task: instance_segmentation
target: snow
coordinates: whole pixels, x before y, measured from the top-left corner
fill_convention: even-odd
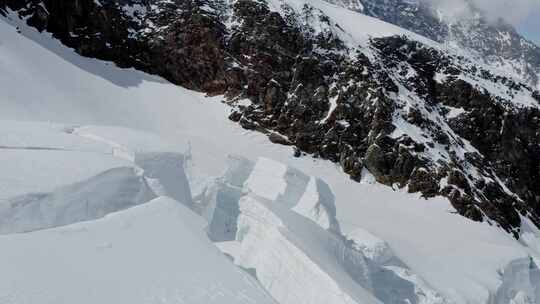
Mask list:
[[[0,234],[22,232],[59,226],[102,217],[109,213],[124,209],[130,206],[144,203],[155,197],[143,178],[135,172],[135,168],[119,167],[104,172],[85,181],[58,188],[49,193],[30,193],[8,199],[0,205]]]
[[[350,276],[347,271],[356,271],[351,267],[358,268],[358,274],[367,271],[362,255],[354,252],[345,253],[344,242],[320,228],[315,224],[288,210],[283,208],[279,204],[265,203],[261,200],[249,196],[243,198],[240,202],[241,215],[239,219],[238,241],[242,244],[240,251],[234,262],[247,269],[254,269],[258,280],[279,303],[285,304],[362,303],[380,303],[363,288],[356,280],[362,280],[361,276]]]
[[[392,259],[394,254],[386,242],[375,236],[368,231],[361,228],[357,228],[347,234],[346,237],[347,239],[352,241],[353,247],[358,250],[363,252],[367,258],[379,264],[383,264],[387,262]]]
[[[331,116],[337,107],[337,100],[339,95],[335,95],[337,96],[332,97],[329,99],[330,105],[328,112],[324,118],[319,122],[321,123],[325,123]]]
[[[497,227],[471,221],[457,215],[447,200],[440,198],[425,200],[417,196],[369,182],[356,183],[348,179],[334,163],[308,157],[294,158],[292,148],[271,144],[265,135],[244,130],[227,119],[229,109],[218,97],[206,98],[201,94],[174,86],[159,78],[135,71],[120,69],[109,63],[80,57],[46,35],[2,18],[0,22],[0,121],[0,145],[12,148],[0,149],[0,206],[8,199],[31,193],[57,193],[112,169],[126,167],[137,176],[148,174],[144,179],[154,193],[189,197],[185,184],[177,194],[165,183],[154,180],[175,176],[165,172],[155,175],[152,170],[166,167],[167,160],[147,167],[136,159],[139,153],[168,153],[175,165],[187,167],[194,208],[212,225],[215,203],[210,193],[232,193],[234,200],[224,198],[225,203],[238,202],[223,209],[231,231],[220,235],[220,247],[226,247],[238,265],[255,268],[258,281],[277,299],[294,304],[296,294],[307,303],[357,302],[363,303],[391,302],[392,289],[412,303],[522,303],[528,298],[530,303],[537,303],[540,278],[531,258],[538,263],[540,232],[529,227],[520,243]],[[252,278],[237,268],[208,241],[205,230],[206,223],[181,204],[159,197],[154,201],[97,219],[54,229],[0,236],[0,270],[10,275],[0,275],[0,303],[183,303],[272,303]],[[314,0],[313,4],[323,9],[346,30],[364,29],[380,34],[401,33],[395,27],[385,25],[325,3]],[[334,217],[330,207],[321,218],[313,217],[313,206],[326,206],[327,191],[315,186],[318,180],[324,181],[332,192],[336,220],[344,237],[329,229],[325,219]],[[350,267],[334,252],[344,249],[354,257],[364,256],[368,268]],[[372,259],[382,243],[374,239],[382,240],[392,251],[392,259]],[[238,169],[229,177],[219,178],[232,161],[229,155],[242,155],[232,159]],[[378,271],[365,276],[351,275],[350,270],[368,270],[372,267]],[[189,162],[180,164],[178,155],[186,151],[191,150]],[[356,30],[351,39],[355,43],[368,37]],[[28,149],[28,147],[62,148],[67,150]],[[347,245],[345,236],[349,236],[357,248]],[[235,239],[242,229],[245,238]],[[20,35],[10,23],[20,26]],[[157,133],[161,139],[147,139]],[[199,203],[201,196],[208,205]]]
[[[164,149],[166,145],[160,145],[157,136],[142,132],[113,127],[75,127],[61,124],[2,121],[0,125],[4,126],[0,134],[5,135],[0,138],[0,158],[5,164],[0,174],[0,233],[22,232],[58,226],[102,217],[109,213],[144,203],[160,195],[167,195],[187,205],[192,204],[190,189],[183,167],[184,155],[177,152],[146,152],[146,149]],[[96,134],[105,134],[111,138],[121,138],[126,145],[134,148],[134,143],[141,142],[135,152],[113,141],[104,139]]]
[[[284,179],[287,169],[288,168],[284,165],[266,158],[263,158],[256,162],[255,166],[248,179],[245,183],[247,190],[255,193],[269,200],[276,200],[279,196],[284,194],[287,185]]]
[[[2,170],[0,170],[0,200],[19,195],[31,192],[45,192],[64,185],[87,179],[111,168],[129,165],[121,160],[107,155],[92,154],[68,151],[40,150],[28,150],[4,149],[0,151],[0,161],[2,164]]]
[[[122,212],[111,214],[99,220],[74,224],[64,227],[27,233],[0,236],[0,246],[2,250],[0,262],[0,302],[7,304],[34,303],[47,304],[70,303],[134,303],[188,303],[199,304],[222,303],[232,304],[241,303],[274,303],[249,275],[234,267],[205,236],[205,222],[180,203],[169,198],[161,197],[150,202]]]
[[[466,110],[460,107],[461,108],[457,108],[448,106],[447,107],[449,110],[448,114],[446,115],[448,119],[456,118],[457,117],[464,113],[466,113]]]
[[[92,141],[100,141],[108,145],[113,148],[118,148],[127,151],[133,151],[133,153],[142,152],[144,151],[149,152],[176,150],[183,148],[183,145],[175,145],[166,141],[152,133],[139,130],[134,130],[129,128],[117,127],[113,128],[101,126],[82,126],[73,130],[73,133],[82,137],[92,138]]]
[[[313,297],[332,301],[329,297],[337,291],[319,290],[318,280],[326,281],[330,286],[341,286],[351,279],[385,303],[401,303],[406,299],[413,303],[445,303],[449,302],[397,257],[386,243],[363,229],[357,227],[346,235],[342,235],[336,215],[334,196],[329,186],[321,180],[313,177],[308,178],[297,169],[289,167],[286,170],[295,174],[280,175],[289,188],[305,189],[302,195],[284,195],[272,201],[246,189],[244,180],[261,174],[253,174],[256,167],[281,167],[275,162],[259,159],[256,165],[239,157],[229,159],[230,166],[225,175],[210,189],[219,188],[217,195],[205,195],[199,200],[207,217],[211,219],[211,238],[219,242],[218,247],[234,260],[238,265],[254,274],[276,299],[282,303],[310,301],[316,301]],[[300,289],[294,285],[286,287],[274,282],[306,281],[305,273],[309,273],[310,280],[316,282],[303,284]],[[292,239],[280,237],[276,238],[276,229],[282,234],[302,235]],[[354,296],[345,291],[346,299],[337,299],[338,303],[345,301]],[[307,297],[302,298],[293,296],[300,292]],[[301,252],[292,254],[297,250],[301,247]],[[347,273],[344,279],[342,270]],[[303,254],[308,257],[298,258]],[[299,181],[310,181],[303,184]],[[335,265],[336,260],[340,266]]]
[[[512,101],[512,104],[523,107],[539,108],[539,103],[532,96],[532,92],[525,90],[510,90],[507,86],[497,83],[472,76],[460,74],[459,78],[471,84],[476,87],[483,89],[493,96],[498,96],[508,100]]]
[[[184,155],[179,153],[169,152],[155,152],[151,153],[136,153],[134,163],[143,170],[143,176],[148,180],[152,180],[154,185],[158,185],[159,190],[153,189],[157,195],[168,196],[189,206],[192,206],[192,198],[188,180],[184,170]]]
[[[247,193],[266,200],[284,205],[293,211],[311,220],[321,227],[339,235],[340,229],[336,217],[335,199],[331,189],[324,181],[318,178],[308,176],[296,169],[266,158],[259,158],[254,162],[244,158],[237,156],[229,158],[228,162],[229,166],[223,177],[210,182],[203,193],[196,199],[196,208],[210,222],[210,235],[212,239],[220,242],[233,240],[237,232],[236,224],[239,213],[239,202]]]
[[[0,201],[11,197],[28,193],[50,191],[58,187],[87,179],[111,168],[129,166],[130,163],[112,156],[110,147],[87,139],[72,135],[67,132],[71,127],[66,125],[47,123],[24,123],[12,121],[0,121],[0,161],[2,165],[0,172]]]
[[[292,210],[310,219],[326,230],[332,231],[339,234],[340,232],[339,224],[336,219],[335,197],[328,185],[318,178],[311,177],[305,192],[297,204]]]
[[[301,12],[303,7],[307,5],[319,10],[330,19],[333,25],[332,30],[350,47],[366,46],[370,38],[382,37],[394,35],[406,35],[413,39],[424,43],[424,44],[436,47],[440,45],[434,41],[399,27],[365,15],[322,0],[273,0],[268,1],[270,9],[278,12],[282,11],[282,5],[287,5],[293,8],[296,12]],[[327,26],[315,18],[310,22],[317,32],[322,29]]]
[[[76,136],[70,134],[72,126],[52,123],[39,123],[27,122],[23,123],[15,121],[0,121],[0,145],[1,149],[36,150],[41,149],[73,151],[73,150],[91,152],[97,152],[106,153],[110,152],[110,148],[104,144],[99,144],[94,141]]]

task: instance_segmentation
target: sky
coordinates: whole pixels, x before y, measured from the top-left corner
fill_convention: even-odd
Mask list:
[[[533,13],[527,18],[521,22],[517,26],[519,31],[527,38],[535,43],[540,46],[540,9]]]

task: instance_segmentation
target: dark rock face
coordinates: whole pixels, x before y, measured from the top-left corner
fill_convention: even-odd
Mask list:
[[[6,0],[8,7],[18,11],[20,16],[27,18],[27,22],[41,31],[45,30],[52,33],[54,37],[59,39],[68,46],[73,48],[82,55],[107,60],[112,60],[122,67],[131,67],[136,60],[132,54],[138,54],[142,45],[134,39],[126,39],[129,35],[128,29],[129,23],[127,19],[122,17],[119,11],[114,9],[116,5],[112,4],[104,4],[99,6],[93,1],[78,0],[72,1],[28,1]]]
[[[87,0],[64,1],[54,0],[31,0],[27,1],[5,0],[5,6],[17,11],[21,17],[27,18],[27,23],[41,31],[47,31],[66,45],[73,48],[81,55],[115,62],[118,66],[126,68],[133,67],[161,76],[173,82],[191,89],[212,92],[219,94],[224,93],[226,88],[224,53],[224,27],[217,17],[201,9],[206,3],[194,1],[179,1],[141,0],[137,1]]]
[[[264,1],[240,0],[229,6],[219,0],[62,1],[58,0],[33,1],[0,0],[0,9],[8,7],[16,11],[32,26],[49,32],[82,55],[113,61],[123,67],[133,67],[162,76],[174,83],[213,95],[222,93],[234,108],[229,118],[247,129],[265,133],[273,143],[295,146],[295,157],[304,153],[338,163],[353,180],[361,180],[363,168],[367,168],[380,183],[408,188],[408,192],[420,192],[426,197],[441,195],[448,198],[459,214],[478,221],[489,220],[515,233],[520,225],[520,215],[529,217],[540,225],[540,113],[538,108],[515,106],[511,101],[461,79],[479,79],[502,87],[513,96],[527,95],[539,101],[539,94],[528,86],[479,68],[465,58],[447,55],[437,50],[400,36],[373,39],[367,48],[348,47],[340,38],[340,26],[318,10],[307,5],[298,11],[283,4],[280,13],[271,11]],[[250,105],[237,104],[238,99],[250,99]],[[319,25],[316,31],[312,26],[315,21]],[[423,27],[432,27],[430,20]]]
[[[431,197],[435,196],[439,194],[439,182],[436,178],[436,176],[433,172],[429,172],[426,168],[420,167],[415,169],[410,178],[409,192],[422,192],[425,197]]]
[[[459,212],[474,219],[480,218],[479,211],[472,211],[477,208],[507,228],[519,226],[519,214],[532,213],[534,222],[538,223],[540,190],[539,175],[540,159],[538,154],[540,129],[538,108],[528,107],[516,107],[453,76],[460,68],[472,71],[482,79],[505,84],[509,88],[525,86],[500,77],[495,77],[488,72],[465,66],[460,67],[454,66],[454,61],[433,50],[427,49],[416,43],[403,40],[397,36],[376,41],[375,45],[386,54],[384,60],[389,65],[397,60],[401,62],[406,61],[416,72],[414,78],[404,79],[403,85],[412,92],[416,92],[426,102],[424,106],[427,111],[445,113],[445,107],[462,109],[463,113],[457,116],[443,115],[438,122],[423,116],[417,107],[409,111],[405,118],[410,123],[432,132],[431,136],[436,144],[443,145],[449,153],[449,158],[443,161],[443,173],[438,179],[445,178],[448,185],[439,192],[448,197]],[[438,175],[423,170],[421,175],[414,174],[410,179],[409,190],[415,192],[419,190],[427,195],[438,192],[435,187],[427,186],[432,182],[426,177]],[[459,147],[464,147],[464,141],[468,141],[477,151],[466,152],[462,157],[458,157]],[[434,81],[435,73],[444,73],[450,76],[441,83]],[[527,92],[534,95],[534,91],[527,87]],[[453,190],[459,188],[459,193]]]
[[[442,85],[439,98],[444,104],[451,105],[458,104],[468,112],[449,121],[450,126],[463,138],[469,140],[484,156],[497,174],[505,178],[505,184],[524,200],[538,207],[540,195],[539,171],[540,165],[540,139],[539,135],[540,125],[540,112],[537,108],[513,109],[508,109],[492,101],[490,97],[477,91],[469,85],[459,81]],[[457,95],[455,89],[459,88]]]
[[[157,10],[150,9],[147,17],[153,26],[150,30],[150,34],[143,34],[141,40],[145,42],[149,48],[149,67],[156,73],[172,81],[188,88],[207,92],[211,94],[224,94],[227,86],[226,69],[224,40],[225,30],[218,17],[211,12],[203,9],[204,3],[195,1],[164,1],[151,4],[161,7]],[[159,13],[160,10],[173,12],[169,15],[163,15]]]

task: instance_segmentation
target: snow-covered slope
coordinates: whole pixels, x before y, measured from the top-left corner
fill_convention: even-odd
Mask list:
[[[538,273],[540,233],[531,226],[523,230],[527,237],[517,241],[500,228],[471,221],[456,214],[445,198],[426,199],[371,182],[366,178],[359,184],[347,178],[335,164],[309,157],[295,158],[291,148],[271,144],[263,134],[244,130],[226,118],[230,108],[218,96],[210,98],[173,85],[161,79],[133,70],[123,70],[104,62],[80,57],[48,36],[20,24],[21,35],[4,19],[0,19],[0,120],[55,122],[63,125],[2,122],[8,132],[2,132],[0,155],[2,166],[0,184],[2,205],[11,197],[32,193],[55,193],[59,189],[70,192],[74,183],[82,183],[111,168],[128,167],[139,173],[155,195],[185,195],[184,204],[190,205],[188,192],[171,193],[166,183],[153,183],[161,177],[171,177],[171,172],[158,173],[167,166],[160,162],[153,165],[138,161],[137,153],[166,152],[186,155],[184,166],[193,197],[200,197],[228,167],[228,154],[240,155],[254,162],[260,157],[274,161],[254,163],[255,175],[247,168],[240,188],[279,198],[278,193],[268,193],[265,185],[291,197],[309,196],[295,209],[247,196],[239,204],[240,224],[232,222],[233,227],[254,229],[248,244],[255,250],[241,251],[243,258],[233,258],[239,265],[260,268],[247,254],[260,254],[259,245],[279,243],[290,250],[275,258],[283,262],[297,261],[299,270],[313,271],[326,280],[303,285],[303,291],[317,299],[322,283],[331,282],[335,288],[324,292],[346,291],[358,303],[403,303],[403,297],[388,301],[383,290],[364,286],[355,290],[359,277],[351,275],[328,245],[328,239],[350,239],[349,246],[377,262],[377,269],[392,270],[383,274],[402,274],[398,282],[408,281],[413,294],[418,290],[430,291],[428,300],[441,299],[450,303],[539,303],[538,288],[540,281]],[[233,303],[271,303],[253,280],[236,268],[208,242],[202,231],[204,224],[184,207],[168,200],[160,199],[96,220],[54,229],[0,236],[0,270],[8,269],[13,275],[0,275],[0,299],[10,303],[57,303],[112,302]],[[338,229],[331,229],[333,214],[330,207],[323,218],[313,217],[314,193],[319,193],[320,201],[328,198],[312,188],[319,177],[332,191]],[[278,302],[299,291],[294,284],[282,284],[276,291],[262,278],[260,282]],[[284,177],[288,172],[302,172],[305,190],[286,188],[298,182]],[[389,247],[392,256],[402,264],[397,265],[375,255],[382,243]],[[308,279],[306,273],[267,273],[269,278]],[[391,286],[388,277],[382,275],[370,281],[378,286]],[[85,125],[114,125],[124,128],[90,127]],[[148,133],[158,133],[162,140],[150,139]],[[269,220],[270,224],[263,227],[258,220]],[[203,213],[194,199],[194,210]],[[410,303],[425,303],[418,298]],[[53,204],[67,201],[52,199]]]
[[[367,43],[370,38],[383,37],[394,35],[406,35],[416,40],[431,46],[437,46],[439,43],[395,25],[387,23],[372,17],[352,11],[345,10],[341,7],[322,0],[292,0],[288,1],[278,0],[269,1],[272,10],[279,11],[285,10],[287,6],[299,12],[306,6],[312,6],[316,14],[325,15],[330,18],[330,23],[335,23],[333,30],[340,34],[340,38],[347,42],[351,47],[363,46],[367,46]],[[313,19],[306,22],[313,22],[316,27],[315,31],[324,31],[328,25],[324,21]]]
[[[401,303],[405,298],[415,303],[486,303],[490,298],[503,303],[511,298],[513,288],[501,282],[519,280],[517,290],[523,290],[529,296],[535,296],[538,268],[530,256],[538,258],[538,253],[534,248],[524,249],[509,236],[489,226],[472,222],[453,214],[447,202],[440,199],[422,200],[400,191],[396,192],[368,182],[358,185],[339,178],[339,172],[318,167],[313,170],[330,183],[331,190],[322,197],[336,196],[337,219],[344,233],[337,229],[328,229],[325,224],[312,217],[317,208],[299,214],[299,205],[313,195],[306,182],[301,183],[296,169],[261,158],[254,164],[236,157],[230,160],[230,168],[218,183],[221,192],[229,193],[236,188],[236,195],[206,195],[199,199],[204,206],[214,206],[212,222],[223,223],[224,214],[215,210],[226,209],[226,222],[238,222],[233,238],[218,240],[227,242],[219,245],[241,266],[252,270],[270,290],[284,301],[300,301],[286,296],[299,292],[293,289],[286,293],[281,286],[270,282],[287,280],[293,277],[301,281],[297,273],[278,270],[292,268],[279,264],[299,264],[308,269],[298,270],[301,274],[320,271],[338,282],[343,279],[339,273],[345,269],[360,286],[369,290],[385,303]],[[310,261],[302,263],[297,254],[283,254],[298,247],[308,254]],[[323,210],[319,213],[332,220],[332,213]],[[328,263],[336,263],[341,266],[328,267]],[[307,171],[311,163],[301,167]],[[328,262],[328,254],[336,256]]]
[[[2,180],[2,200],[0,204],[0,233],[28,231],[68,224],[79,221],[99,218],[109,213],[144,203],[157,196],[167,195],[189,206],[192,204],[189,186],[183,169],[184,155],[177,152],[167,152],[167,146],[156,137],[147,133],[112,127],[83,127],[46,123],[27,123],[11,121],[1,121],[3,127],[0,133],[0,156],[4,165],[0,176]]]
[[[0,262],[0,302],[7,304],[34,303],[48,304],[69,303],[195,303],[201,304],[216,303],[274,303],[249,275],[228,262],[226,257],[221,254],[204,235],[205,222],[180,203],[169,198],[161,197],[146,204],[93,221],[74,224],[64,227],[27,233],[0,236],[1,257]]]
[[[184,170],[184,156],[152,134],[118,127],[75,126],[38,122],[2,121],[0,157],[2,165],[0,176],[1,193],[0,206],[0,303],[10,304],[31,303],[210,303],[274,303],[271,297],[245,272],[237,268],[214,247],[206,235],[206,222],[188,208],[192,206],[190,188]]]
[[[346,236],[341,233],[337,219],[333,192],[324,181],[307,176],[298,170],[268,159],[260,158],[254,163],[238,157],[230,158],[230,166],[225,175],[217,181],[212,191],[199,198],[198,202],[211,221],[211,236],[220,236],[218,246],[227,254],[234,258],[235,263],[253,273],[265,288],[281,303],[357,303],[361,302],[376,303],[402,303],[408,301],[412,303],[448,303],[446,299],[427,284],[394,255],[386,243],[358,227]],[[223,223],[236,223],[235,229],[229,229],[232,225],[218,225]]]

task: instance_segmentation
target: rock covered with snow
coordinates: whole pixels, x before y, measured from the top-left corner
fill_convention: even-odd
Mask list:
[[[540,58],[540,48],[521,35],[505,18],[505,14],[501,12],[501,20],[494,21],[492,16],[488,16],[484,11],[476,6],[474,2],[461,2],[462,7],[455,9],[443,2],[399,0],[334,0],[329,2],[360,12],[399,26],[444,44],[447,49],[459,48],[462,52],[470,54],[481,62],[497,68],[503,73],[514,76],[535,87],[539,86]]]

